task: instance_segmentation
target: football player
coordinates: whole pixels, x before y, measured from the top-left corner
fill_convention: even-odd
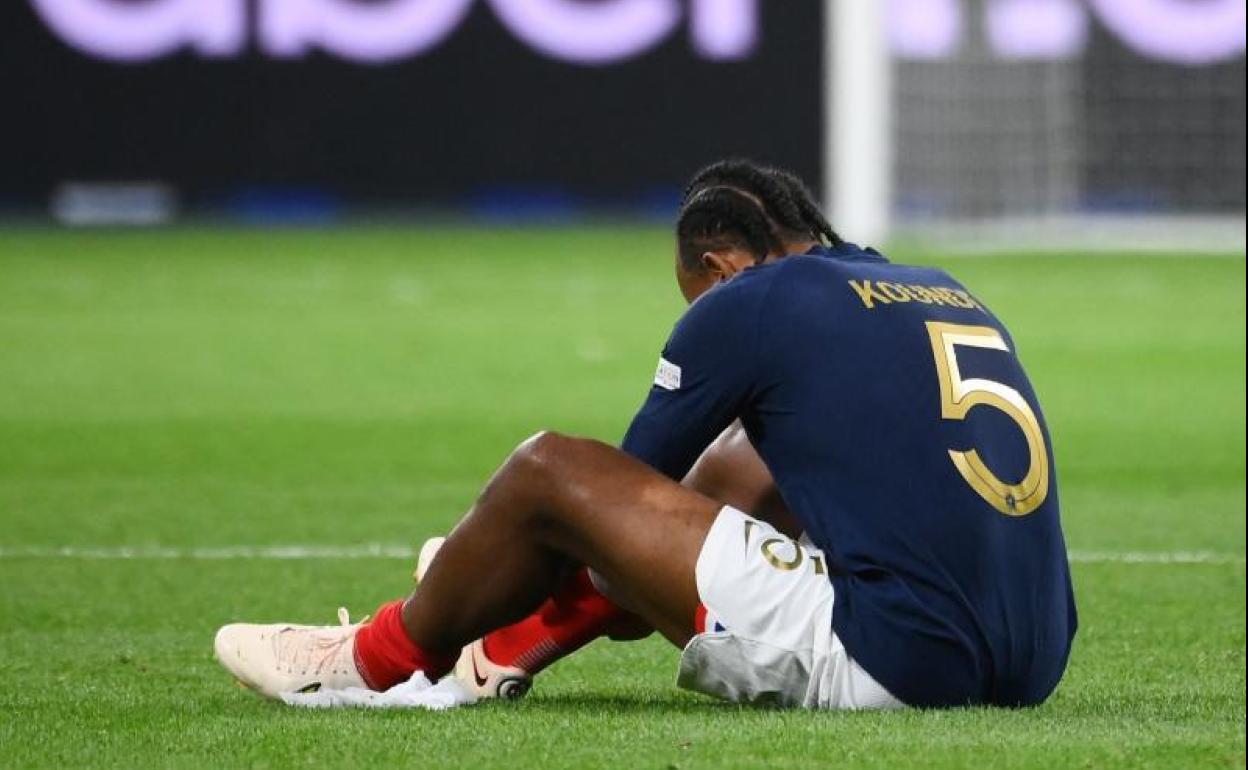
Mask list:
[[[824,708],[875,708],[1037,704],[1050,694],[1064,672],[1076,625],[1051,444],[1039,403],[1003,324],[978,298],[941,269],[900,265],[839,238],[791,173],[730,160],[700,171],[687,190],[677,221],[676,278],[690,305],[664,347],[650,392],[619,447],[544,431],[515,448],[444,543],[428,546],[420,587],[410,597],[383,605],[370,623],[326,627],[232,624],[217,632],[215,654],[237,678],[267,696],[324,690],[291,702],[413,704],[459,662],[476,669],[448,679],[462,695],[522,693],[535,671],[600,635],[638,636],[653,627],[681,649],[679,685],[733,701]]]

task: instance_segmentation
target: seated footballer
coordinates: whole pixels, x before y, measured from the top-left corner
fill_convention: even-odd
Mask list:
[[[384,604],[368,624],[329,626],[231,624],[219,629],[216,657],[238,680],[267,696],[305,705],[444,706],[524,694],[539,671],[598,637],[638,639],[656,630],[681,649],[678,685],[732,701],[824,709],[1036,705],[1047,698],[1064,673],[1076,628],[1076,614],[1062,529],[1051,441],[1038,401],[1007,330],[985,305],[942,269],[900,265],[838,237],[794,174],[744,161],[721,161],[697,173],[685,192],[676,227],[676,279],[689,305],[662,351],[652,388],[619,447],[550,432],[538,433],[511,452],[454,531],[422,548],[418,589],[407,598]]]

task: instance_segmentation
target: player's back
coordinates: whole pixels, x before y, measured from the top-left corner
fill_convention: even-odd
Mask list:
[[[793,257],[746,271],[731,283],[766,285],[760,306],[759,381],[742,420],[792,509],[826,557],[836,593],[834,628],[852,655],[887,688],[912,705],[948,705],[967,702],[1022,705],[1043,701],[1062,676],[1075,628],[1075,612],[1061,527],[1051,444],[1039,405],[1007,330],[976,298],[943,271],[890,264],[876,254],[846,247],[831,255]]]

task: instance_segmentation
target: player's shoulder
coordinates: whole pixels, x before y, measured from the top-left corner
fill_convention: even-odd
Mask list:
[[[775,276],[774,272],[768,269],[772,265],[757,265],[747,268],[729,279],[715,285],[695,300],[686,311],[686,317],[724,313],[739,313],[748,306],[758,304],[768,291]]]
[[[847,283],[862,285],[883,285],[887,287],[899,287],[932,285],[956,290],[965,288],[956,278],[940,267],[928,265],[915,265],[892,261],[871,247],[864,249],[847,242],[839,246],[819,250],[815,256],[785,259],[784,282],[800,286],[806,286],[823,278],[838,284],[838,289]],[[894,288],[894,292],[905,297],[905,288]]]
[[[840,243],[832,246],[818,246],[803,254],[792,255],[756,268],[758,281],[767,281],[768,302],[773,305],[790,306],[808,299],[827,298],[827,294],[861,272],[888,271],[897,267],[876,250],[863,248],[851,243]]]
[[[794,308],[822,306],[830,293],[844,287],[848,281],[861,274],[880,275],[896,275],[909,271],[943,274],[930,268],[916,268],[892,263],[876,250],[842,242],[833,246],[818,246],[803,254],[796,254],[751,267],[711,289],[691,305],[685,315],[686,319],[749,315],[765,306]]]
[[[863,248],[847,241],[830,246],[816,246],[803,254],[791,255],[768,265],[774,270],[777,283],[792,283],[803,284],[810,281],[817,283],[822,279],[835,280],[844,274],[864,270],[887,270],[897,268],[883,254],[872,248]]]
[[[715,337],[751,335],[764,315],[764,307],[769,304],[773,286],[779,274],[775,268],[779,263],[768,263],[750,267],[729,279],[715,285],[691,303],[678,320],[673,331],[673,338],[688,340],[708,340]]]

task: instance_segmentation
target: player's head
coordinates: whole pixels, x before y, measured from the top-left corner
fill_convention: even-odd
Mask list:
[[[838,244],[842,242],[823,216],[809,191],[796,175],[784,170],[736,159],[717,162],[699,171],[686,188],[677,223],[677,280],[686,299],[691,301],[716,283],[766,259],[804,251],[815,243]]]

